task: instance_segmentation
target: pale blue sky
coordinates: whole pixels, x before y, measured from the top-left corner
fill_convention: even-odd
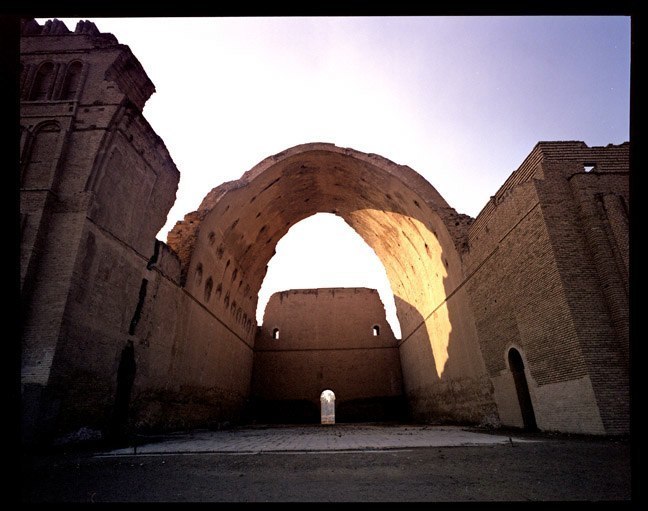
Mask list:
[[[209,190],[223,182],[235,179],[266,157],[298,144],[319,141],[382,155],[423,175],[456,210],[474,217],[540,140],[581,140],[592,146],[629,141],[630,18],[625,16],[421,17],[285,18],[91,18],[102,32],[110,32],[132,49],[158,90],[144,108],[144,115],[165,142],[182,175],[177,200],[159,237],[165,241],[168,230],[185,214],[196,209]],[[291,230],[281,243],[271,264],[264,293],[293,287],[384,286],[384,272],[365,278],[363,270],[374,265],[366,257],[353,258],[360,249],[350,241],[348,245],[331,243],[344,237],[335,226],[335,218],[323,219],[316,233],[302,232],[291,241]],[[329,254],[309,255],[312,265],[298,269],[304,249],[328,238]],[[62,18],[72,31],[80,18]]]

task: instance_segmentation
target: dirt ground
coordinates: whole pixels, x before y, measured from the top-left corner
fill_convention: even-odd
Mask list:
[[[626,439],[534,435],[540,442],[481,446],[434,447],[346,452],[225,453],[144,455],[115,457],[96,457],[90,449],[35,455],[22,454],[20,495],[23,503],[50,502],[399,502],[567,501],[628,503],[634,502],[637,494],[633,493],[631,463],[631,443]]]

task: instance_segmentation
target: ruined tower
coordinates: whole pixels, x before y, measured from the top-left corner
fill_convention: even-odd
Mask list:
[[[29,437],[54,422],[63,431],[67,420],[75,422],[81,413],[88,427],[99,428],[112,413],[120,355],[128,341],[136,341],[137,313],[147,290],[152,290],[161,271],[155,267],[161,257],[155,239],[174,201],[180,175],[163,143],[142,115],[142,108],[155,89],[135,56],[111,34],[101,34],[93,23],[81,20],[72,33],[60,20],[49,21],[42,26],[32,20],[22,24],[20,71],[21,127],[20,148],[20,195],[21,249],[20,272],[22,316],[22,376],[23,432]]]

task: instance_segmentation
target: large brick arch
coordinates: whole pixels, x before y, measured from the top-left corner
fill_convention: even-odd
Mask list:
[[[142,108],[155,88],[135,56],[111,34],[101,33],[91,21],[80,21],[73,33],[58,19],[43,25],[27,18],[21,25],[21,177],[20,200],[21,364],[22,438],[27,444],[88,428],[106,431],[194,428],[238,420],[255,395],[251,377],[262,363],[259,381],[262,386],[289,364],[272,365],[293,356],[290,329],[300,318],[284,301],[280,314],[293,314],[282,333],[283,350],[262,348],[273,335],[255,324],[257,296],[276,243],[294,223],[317,212],[334,212],[364,238],[384,263],[394,295],[404,338],[380,340],[402,367],[402,386],[374,385],[375,392],[356,392],[373,374],[382,377],[395,367],[370,362],[368,356],[344,357],[339,352],[330,365],[310,352],[301,359],[304,372],[315,364],[347,368],[344,381],[321,381],[319,369],[309,381],[293,379],[255,397],[271,400],[295,398],[291,381],[300,385],[301,397],[318,400],[322,388],[332,388],[342,409],[344,399],[404,396],[414,419],[524,426],[514,376],[504,356],[512,345],[524,356],[524,368],[538,429],[591,434],[627,434],[630,422],[629,271],[630,144],[589,147],[580,141],[539,142],[517,170],[510,175],[474,220],[455,212],[417,172],[381,157],[322,143],[300,145],[265,159],[240,178],[211,190],[199,208],[176,225],[165,244],[155,238],[174,201],[180,174],[163,142],[142,115]],[[363,310],[362,318],[350,314],[335,328],[349,335],[336,337],[338,351],[377,349],[378,340],[368,333],[379,308],[364,308],[346,291],[323,291],[311,310],[325,302],[343,312]],[[79,64],[69,85],[63,77],[72,57]],[[135,371],[120,377],[122,360]],[[311,344],[318,348],[331,338],[321,336]],[[367,338],[355,335],[356,326]]]
[[[402,332],[400,350],[405,390],[414,416],[425,417],[447,414],[455,418],[476,419],[485,413],[471,399],[470,410],[461,411],[463,398],[455,396],[451,381],[462,381],[463,388],[483,385],[484,368],[468,300],[461,288],[463,277],[461,252],[466,249],[466,231],[472,219],[455,211],[427,181],[409,167],[396,164],[383,157],[325,143],[311,143],[297,146],[265,159],[236,181],[225,183],[209,192],[197,211],[189,214],[169,234],[168,243],[180,258],[183,284],[186,290],[252,347],[256,330],[255,321],[258,293],[277,243],[295,223],[318,212],[334,213],[344,219],[373,249],[384,265],[393,291]]]

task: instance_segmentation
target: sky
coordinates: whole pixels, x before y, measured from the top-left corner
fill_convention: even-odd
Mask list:
[[[301,143],[328,142],[381,156],[410,167],[427,179],[453,208],[474,218],[539,141],[580,140],[591,146],[629,141],[630,85],[630,16],[559,16],[375,17],[61,18],[72,31],[80,19],[91,19],[102,32],[111,32],[132,50],[157,88],[142,113],[164,141],[181,174],[176,202],[157,238],[166,241],[166,233],[188,212],[196,210],[205,195],[220,183],[236,179],[265,158]],[[295,225],[279,243],[259,296],[258,324],[270,294],[279,290],[316,287],[371,287],[379,290],[394,330],[400,336],[385,271],[372,250],[339,217],[320,213]]]

